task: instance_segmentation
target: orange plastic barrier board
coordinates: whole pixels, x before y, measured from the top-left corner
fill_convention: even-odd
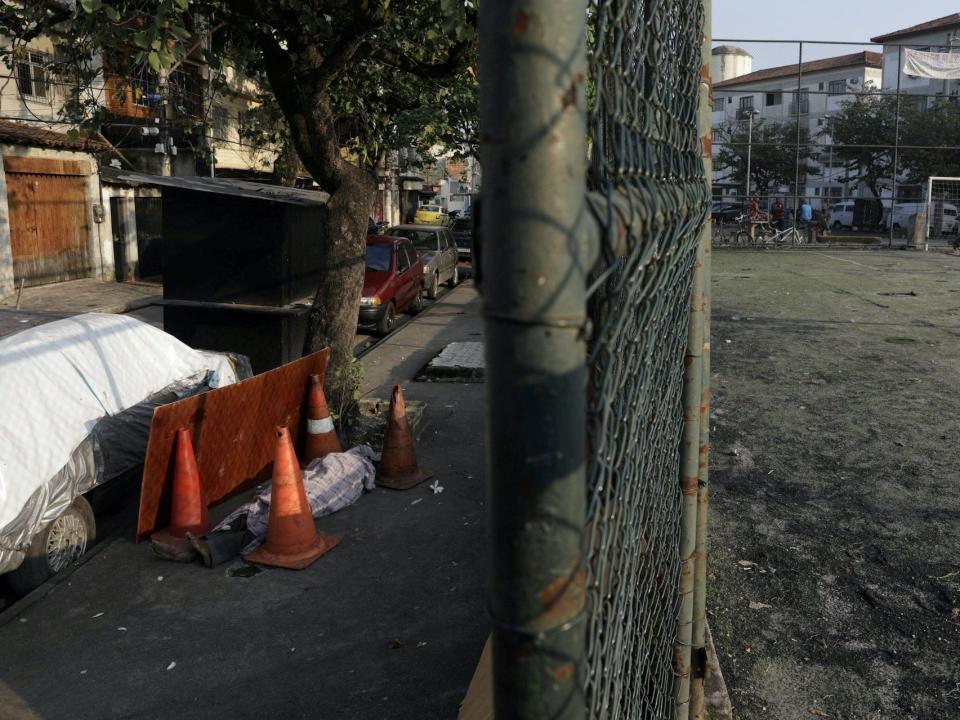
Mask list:
[[[137,541],[168,525],[173,473],[176,433],[179,428],[190,428],[198,465],[204,502],[211,506],[270,477],[276,446],[275,427],[287,424],[296,448],[305,424],[304,408],[308,390],[308,377],[312,374],[325,375],[330,349],[324,350],[241,382],[156,408],[153,416],[143,474],[137,532]]]

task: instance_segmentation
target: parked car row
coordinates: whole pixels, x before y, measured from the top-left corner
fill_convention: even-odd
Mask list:
[[[364,283],[360,302],[359,325],[373,328],[378,334],[386,335],[395,327],[398,314],[405,312],[415,314],[421,310],[423,292],[430,299],[437,298],[441,283],[454,288],[460,281],[458,262],[463,253],[469,258],[471,234],[461,232],[459,245],[449,227],[435,224],[405,224],[388,228],[383,234],[367,235]]]

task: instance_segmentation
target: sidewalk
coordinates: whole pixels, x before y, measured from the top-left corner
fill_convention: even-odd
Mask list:
[[[125,283],[103,282],[90,278],[24,288],[20,297],[20,307],[17,311],[17,293],[0,298],[0,337],[50,321],[86,312],[123,313],[144,308],[162,300],[162,286],[154,283],[131,282]]]
[[[391,382],[403,382],[407,397],[427,402],[426,424],[416,447],[421,465],[432,470],[443,492],[435,495],[427,483],[403,493],[376,489],[348,509],[316,521],[321,532],[342,535],[341,545],[303,572],[266,569],[250,577],[238,577],[239,561],[212,570],[154,560],[148,546],[132,544],[132,526],[39,601],[14,617],[0,614],[0,705],[10,718],[86,718],[223,717],[258,720],[267,715],[285,718],[455,718],[488,632],[485,599],[487,522],[485,503],[482,384],[411,382],[411,378],[449,341],[480,338],[479,298],[468,283],[453,291],[363,358],[365,394],[384,398]]]

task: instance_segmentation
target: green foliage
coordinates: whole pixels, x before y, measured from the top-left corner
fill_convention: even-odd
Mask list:
[[[901,127],[901,144],[906,146],[901,152],[900,166],[914,182],[923,182],[930,176],[960,177],[960,152],[956,148],[960,147],[960,108],[956,103],[956,97],[949,100],[939,100],[926,110],[918,110],[911,106],[907,112],[905,127]]]
[[[897,159],[897,167],[901,183],[921,183],[931,176],[960,176],[960,151],[953,148],[960,147],[960,109],[953,100],[939,100],[927,109],[918,109],[916,96],[902,96],[899,103],[895,95],[875,95],[864,92],[845,104],[831,122],[835,158],[842,160],[853,185],[865,185],[878,198],[882,187],[891,187],[894,170],[894,158],[898,135],[900,148]],[[825,128],[823,135],[829,134],[830,128]]]
[[[351,357],[347,363],[332,369],[328,390],[331,400],[331,418],[337,423],[342,431],[346,430],[350,413],[354,408],[360,397],[364,370],[362,363],[355,357]]]
[[[725,127],[718,129],[718,143],[722,141],[716,160],[716,171],[732,170],[730,176],[737,185],[745,185],[749,153],[751,186],[760,195],[781,185],[794,186],[797,166],[797,147],[799,143],[799,171],[801,184],[805,176],[819,174],[820,168],[810,162],[813,150],[809,130],[801,124],[798,144],[797,124],[793,122],[785,123],[767,122],[762,119],[754,122],[751,133],[748,120],[733,121]]]
[[[869,90],[858,94],[853,100],[843,103],[842,108],[824,129],[820,135],[832,137],[834,160],[842,162],[851,185],[848,192],[859,185],[864,185],[879,199],[881,182],[892,178],[893,149],[896,139],[897,100],[894,96],[872,94]]]

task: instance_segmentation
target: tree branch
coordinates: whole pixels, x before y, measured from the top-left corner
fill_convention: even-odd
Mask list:
[[[424,79],[441,79],[457,73],[466,67],[470,49],[473,45],[473,41],[465,41],[452,46],[448,51],[447,57],[439,63],[426,63],[405,54],[398,50],[375,45],[371,47],[370,57],[383,64],[411,74]]]

